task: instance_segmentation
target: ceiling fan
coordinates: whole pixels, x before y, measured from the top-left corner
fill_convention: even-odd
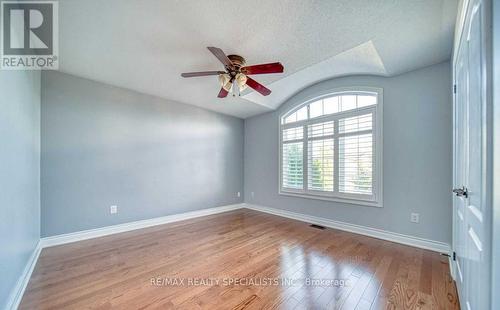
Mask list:
[[[214,47],[207,47],[222,64],[224,65],[225,71],[212,71],[196,72],[182,73],[181,76],[186,78],[191,77],[218,75],[222,87],[218,95],[219,98],[225,98],[232,90],[233,96],[238,95],[248,86],[265,96],[269,95],[272,91],[248,76],[247,75],[277,73],[282,73],[284,69],[283,65],[279,62],[249,66],[245,66],[246,62],[242,56],[236,55],[226,55],[220,48]]]

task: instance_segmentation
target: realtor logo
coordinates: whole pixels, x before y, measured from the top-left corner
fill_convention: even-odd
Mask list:
[[[0,53],[1,60],[0,69],[7,70],[44,70],[42,69],[54,70],[58,70],[58,5],[57,1],[1,1],[1,55]]]

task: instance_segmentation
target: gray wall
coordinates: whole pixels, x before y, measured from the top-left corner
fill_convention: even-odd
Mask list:
[[[5,307],[14,288],[37,244],[40,236],[40,87],[40,72],[26,71],[0,71],[0,310]]]
[[[390,78],[367,76],[347,77],[325,81],[312,86],[300,92],[286,102],[276,111],[245,120],[245,202],[260,205],[297,212],[429,239],[443,242],[451,243],[451,234],[452,212],[451,206],[452,154],[452,112],[450,64],[446,62]],[[379,208],[284,196],[278,194],[279,175],[278,162],[278,134],[279,114],[325,90],[345,86],[361,86],[380,87],[384,88],[383,133],[383,192],[384,208]],[[420,213],[420,224],[415,224],[410,222],[410,212]]]
[[[242,120],[186,105],[173,102],[57,72],[43,72],[42,77],[42,116],[41,193],[42,213],[41,228],[42,236],[50,236],[218,206],[242,202],[236,193],[243,190],[243,150],[244,126]],[[118,214],[111,215],[108,208],[112,205],[118,205]]]

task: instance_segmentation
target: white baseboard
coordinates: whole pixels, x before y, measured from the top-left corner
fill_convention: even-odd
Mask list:
[[[18,308],[23,296],[25,290],[29,282],[32,273],[36,264],[42,248],[40,242],[38,242],[24,269],[15,286],[11,293],[10,297],[6,304],[6,309],[11,310],[15,310]]]
[[[397,233],[374,228],[358,225],[318,217],[289,211],[250,204],[245,204],[246,208],[271,214],[297,220],[310,223],[341,230],[364,235],[376,238],[403,244],[411,246],[448,254],[450,253],[450,245],[446,243],[407,235]]]
[[[243,208],[244,204],[232,204],[234,205],[229,205],[205,209],[160,217],[110,226],[88,230],[54,236],[41,238],[41,244],[42,248],[65,244],[109,235],[119,233],[140,229],[184,220],[220,213]]]

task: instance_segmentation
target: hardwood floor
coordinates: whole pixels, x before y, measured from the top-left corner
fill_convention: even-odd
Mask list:
[[[433,252],[332,229],[322,230],[310,227],[305,223],[249,210],[243,209],[230,212],[49,248],[43,250],[22,301],[19,309],[275,309],[459,309],[455,286],[450,277],[447,258]]]

